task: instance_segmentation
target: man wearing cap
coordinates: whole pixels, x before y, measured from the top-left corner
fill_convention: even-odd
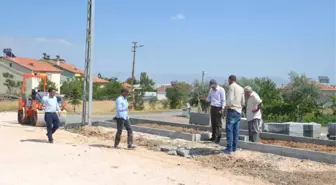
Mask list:
[[[227,99],[226,106],[227,113],[226,116],[226,134],[227,144],[226,149],[223,150],[223,152],[228,153],[235,152],[237,147],[239,136],[239,128],[242,110],[245,104],[244,90],[241,86],[236,83],[236,76],[234,75],[230,75],[228,79],[229,83],[229,86],[226,101]]]
[[[123,88],[121,91],[121,95],[116,99],[116,115],[114,119],[116,120],[117,124],[117,134],[116,132],[114,147],[118,149],[121,138],[122,131],[124,126],[125,126],[128,135],[127,136],[128,147],[129,149],[133,149],[136,147],[133,143],[133,134],[130,122],[129,123],[128,109],[132,108],[132,106],[128,104],[127,97],[129,91],[127,88]]]
[[[218,86],[216,80],[212,79],[213,80],[210,80],[210,88],[207,99],[206,100],[210,102],[211,108],[210,112],[211,118],[212,136],[210,140],[210,141],[214,141],[216,143],[220,143],[222,124],[222,116],[225,104],[225,91],[223,87]]]

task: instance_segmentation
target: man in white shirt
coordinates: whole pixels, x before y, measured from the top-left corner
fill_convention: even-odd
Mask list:
[[[244,89],[246,97],[248,98],[247,103],[246,111],[246,115],[248,123],[249,139],[250,142],[258,142],[260,129],[262,121],[262,117],[261,110],[262,101],[257,93],[253,91],[251,87],[250,86],[246,86]]]
[[[212,136],[210,140],[210,141],[214,141],[215,143],[219,143],[221,138],[222,122],[222,116],[225,104],[225,91],[223,87],[218,86],[216,81],[212,79],[211,81],[210,79],[210,85],[211,89],[209,90],[208,97],[205,99],[211,103],[211,108],[210,112],[211,116]]]
[[[119,144],[121,139],[121,135],[122,133],[123,127],[125,127],[127,132],[127,137],[128,149],[135,149],[136,147],[133,143],[133,133],[129,119],[128,110],[132,108],[132,107],[131,103],[129,106],[127,99],[128,93],[129,95],[129,91],[127,88],[123,88],[121,91],[121,95],[117,98],[115,102],[116,104],[116,115],[114,119],[116,120],[117,124],[117,132],[115,136],[115,141],[114,146],[115,148],[119,148]]]
[[[241,86],[236,83],[236,76],[232,75],[230,75],[228,79],[230,85],[228,90],[227,97],[226,107],[225,107],[227,111],[226,122],[226,131],[227,145],[223,152],[228,153],[235,152],[238,144],[239,136],[239,128],[241,117],[242,109],[245,103],[244,90]]]
[[[59,115],[56,113],[61,110],[60,109],[57,99],[57,98],[55,95],[56,92],[55,91],[53,88],[49,88],[51,89],[48,89],[48,95],[43,97],[42,99],[44,107],[45,107],[45,117],[44,117],[46,124],[47,130],[47,134],[46,134],[50,143],[53,143],[53,138],[52,136],[56,131],[59,127]]]

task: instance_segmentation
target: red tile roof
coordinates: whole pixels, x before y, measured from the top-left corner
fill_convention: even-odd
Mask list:
[[[320,90],[327,91],[336,91],[336,85],[330,85],[324,84],[314,81],[312,81],[313,84],[317,86]],[[281,85],[280,87],[281,89],[286,88],[292,84],[287,84],[289,85]]]
[[[66,70],[76,74],[80,74],[84,75],[84,71],[76,67],[75,65],[67,63],[64,61],[60,61],[59,66],[60,67]],[[40,60],[42,61],[49,62],[47,63],[52,63],[53,65],[57,65],[57,62],[53,60]]]
[[[105,84],[110,82],[109,81],[102,79],[98,77],[94,77],[93,79],[93,83],[101,84]]]
[[[76,67],[75,65],[67,63],[63,60],[61,60],[59,64],[59,68],[60,66],[61,68],[76,74],[84,75],[84,71]],[[93,78],[93,83],[101,84],[105,84],[109,82],[109,81],[96,77]],[[40,60],[54,65],[57,65],[57,62],[54,60],[42,60],[44,59]]]
[[[170,85],[168,86],[162,86],[156,89],[157,92],[165,92],[166,90],[167,89],[171,87]]]
[[[132,85],[126,82],[123,82],[121,83],[122,87],[127,88],[132,88]]]
[[[3,57],[10,61],[22,66],[33,71],[40,72],[60,72],[62,71],[52,66],[45,63],[40,62],[34,59],[28,58],[23,58],[17,57],[13,58],[9,57]]]

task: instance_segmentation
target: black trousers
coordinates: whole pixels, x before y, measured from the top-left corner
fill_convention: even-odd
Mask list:
[[[114,146],[118,146],[120,142],[121,138],[121,136],[123,128],[124,127],[126,128],[128,137],[127,138],[127,142],[129,146],[133,144],[133,132],[131,126],[131,125],[128,119],[126,120],[122,118],[115,118],[115,119],[117,123],[117,132],[115,138],[115,142]]]
[[[59,127],[59,118],[56,112],[46,112],[45,115],[44,119],[45,119],[47,130],[47,134],[49,141],[53,141],[53,137],[52,136]]]
[[[219,111],[223,109],[220,107],[211,106],[210,115],[211,113],[211,119],[212,135],[212,139],[221,138],[222,122],[222,115]]]

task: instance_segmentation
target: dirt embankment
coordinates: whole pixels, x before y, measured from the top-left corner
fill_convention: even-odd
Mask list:
[[[295,148],[306,149],[322,152],[335,153],[336,153],[336,147],[334,146],[319,145],[312,143],[305,143],[288,141],[276,140],[264,140],[260,139],[260,142],[264,144],[268,144],[282,146]]]
[[[260,139],[259,143],[268,144],[282,146],[295,148],[306,149],[322,152],[335,153],[336,153],[336,148],[335,146],[331,146],[319,145],[312,143],[304,143],[288,141],[276,140],[266,140]],[[154,128],[163,129],[177,132],[181,132],[195,134],[200,134],[206,132],[197,129],[181,127],[170,126],[155,124],[149,124],[143,123],[145,124],[137,124],[137,126],[149,127]]]
[[[197,129],[182,127],[170,126],[166,125],[152,124],[148,124],[144,123],[142,124],[136,124],[136,126],[149,127],[153,128],[162,129],[178,132],[194,134],[200,134],[205,132],[206,131],[202,131],[198,129]]]
[[[283,185],[314,185],[319,184],[330,185],[334,185],[336,181],[336,166],[304,160],[290,158],[269,154],[265,154],[256,152],[244,151],[239,151],[232,155],[227,155],[219,154],[219,149],[217,145],[211,144],[204,144],[171,140],[158,137],[155,139],[142,134],[141,136],[136,136],[135,141],[137,145],[143,146],[149,149],[156,149],[160,145],[168,145],[166,144],[184,146],[191,148],[192,154],[192,160],[205,167],[209,167],[218,170],[222,170],[229,169],[233,172],[240,175],[247,175],[255,177],[271,183]],[[75,132],[88,136],[97,137],[103,140],[110,140],[114,138],[115,130],[113,129],[87,127],[83,127]],[[125,133],[122,139],[126,143],[126,135]]]

